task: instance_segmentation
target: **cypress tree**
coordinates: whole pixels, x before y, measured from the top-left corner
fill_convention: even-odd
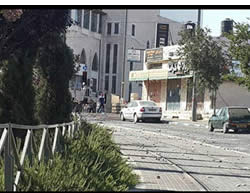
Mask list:
[[[49,33],[44,39],[44,44],[40,51],[38,63],[37,68],[40,76],[40,80],[37,86],[36,106],[37,110],[37,117],[41,123],[50,124],[61,123],[66,122],[71,120],[71,114],[72,110],[71,97],[69,90],[69,81],[72,77],[74,68],[73,58],[73,53],[71,49],[66,45],[61,36],[57,33]]]
[[[24,51],[19,49],[15,53],[11,55],[10,59],[2,61],[0,84],[0,123],[6,123],[8,122],[20,124],[35,124],[34,113],[34,89],[32,83],[32,72],[34,57],[31,57],[29,50]]]

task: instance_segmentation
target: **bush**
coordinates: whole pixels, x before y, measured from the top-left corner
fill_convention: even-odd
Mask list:
[[[106,129],[97,125],[89,124],[83,121],[83,125],[78,132],[75,139],[65,139],[65,154],[56,154],[53,159],[47,163],[43,162],[34,161],[33,165],[30,169],[28,166],[28,162],[26,159],[24,170],[24,176],[19,183],[18,190],[23,191],[125,191],[135,186],[138,182],[138,176],[132,172],[132,169],[121,156],[119,147],[111,140],[112,133],[111,135]],[[86,134],[86,127],[88,131]]]

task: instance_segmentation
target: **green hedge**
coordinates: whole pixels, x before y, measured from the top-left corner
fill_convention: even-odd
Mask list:
[[[57,154],[51,162],[50,160],[47,164],[43,162],[40,163],[36,160],[31,168],[27,167],[28,163],[25,162],[24,178],[20,181],[19,190],[22,191],[125,191],[135,186],[139,181],[138,176],[132,172],[132,167],[127,164],[125,159],[121,157],[120,150],[118,146],[111,139],[112,135],[104,127],[83,122],[83,125],[74,140],[69,139],[65,140],[65,154],[61,155]]]

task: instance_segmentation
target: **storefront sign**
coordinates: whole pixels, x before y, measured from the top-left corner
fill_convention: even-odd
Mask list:
[[[163,48],[159,48],[155,49],[152,49],[146,50],[146,62],[148,63],[153,62],[151,63],[155,62],[156,63],[162,61],[163,57]]]
[[[186,66],[185,62],[183,60],[180,60],[176,61],[169,61],[168,64],[168,70],[170,74],[174,74],[175,75],[180,74],[178,75],[183,74],[187,74],[189,71],[187,67]]]
[[[172,45],[174,46],[169,46],[163,47],[163,60],[173,60],[180,59],[180,56],[178,54],[178,49],[181,47],[178,45]]]
[[[140,56],[140,50],[132,49],[128,49],[127,58],[128,61],[135,62],[140,62],[141,61]]]

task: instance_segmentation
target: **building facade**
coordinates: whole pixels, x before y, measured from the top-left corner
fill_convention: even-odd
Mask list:
[[[180,46],[179,45],[169,46],[158,48],[152,49],[148,49],[145,51],[144,66],[143,70],[139,71],[131,71],[129,77],[130,81],[143,81],[142,100],[151,100],[155,102],[162,107],[163,111],[163,116],[167,118],[171,118],[175,117],[187,119],[191,118],[192,108],[192,89],[191,85],[193,74],[193,72],[188,69],[185,64],[185,60],[181,59],[177,54],[177,51]],[[211,113],[211,94],[205,89],[198,93],[197,100],[197,113],[204,116]]]
[[[168,118],[192,119],[192,86],[193,72],[186,68],[185,60],[180,58],[177,54],[177,50],[181,46],[175,45],[173,46],[168,46],[160,48],[148,49],[145,52],[144,65],[143,70],[137,71],[131,71],[129,75],[129,81],[143,81],[142,100],[151,100],[157,103],[163,109],[163,117]],[[224,81],[219,87],[216,93],[216,99],[209,90],[204,88],[197,91],[196,99],[197,101],[197,119],[208,119],[213,113],[213,105],[216,101],[216,109],[226,106],[245,106],[250,107],[250,93],[245,86],[240,86],[236,83],[231,81]]]
[[[132,93],[137,93],[140,98],[142,95],[142,81],[129,82],[129,72],[135,70],[143,70],[144,49],[175,44],[179,39],[178,33],[184,25],[160,16],[160,10],[144,10],[106,9],[102,10],[70,10],[74,24],[68,30],[66,34],[66,43],[73,49],[74,53],[80,55],[80,68],[70,83],[70,88],[72,95],[79,99],[81,83],[86,82],[88,86],[87,96],[96,98],[99,92],[103,92],[120,96],[125,101],[129,101]],[[128,54],[133,52],[137,52],[137,60],[132,60]]]
[[[86,94],[89,97],[96,97],[99,86],[100,61],[102,56],[102,52],[101,48],[102,42],[102,35],[105,13],[97,10],[70,10],[70,14],[72,19],[74,23],[67,31],[66,36],[66,42],[68,46],[72,48],[75,55],[79,55],[79,61],[78,72],[74,76],[69,85],[72,96],[76,98],[77,100],[81,100],[82,96],[81,89],[83,81],[88,87]]]

